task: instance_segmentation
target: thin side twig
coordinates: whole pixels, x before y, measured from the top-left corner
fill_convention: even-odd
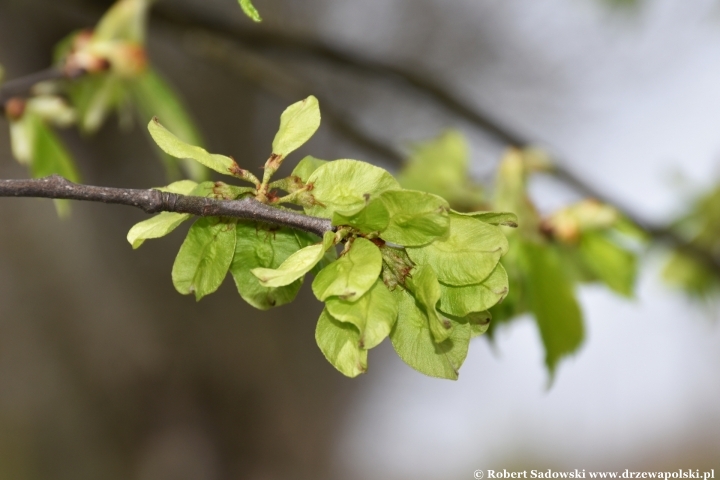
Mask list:
[[[152,189],[128,189],[74,184],[57,174],[40,179],[22,180],[0,180],[0,197],[30,197],[87,201],[131,206],[139,208],[147,213],[170,212],[184,213],[200,216],[220,216],[259,221],[275,225],[301,230],[321,236],[326,232],[334,229],[330,220],[306,215],[265,205],[251,198],[246,198],[239,200],[219,200],[202,197],[181,195]]]

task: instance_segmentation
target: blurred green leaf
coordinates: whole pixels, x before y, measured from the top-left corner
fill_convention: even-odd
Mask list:
[[[164,152],[176,158],[185,159],[192,159],[209,168],[225,175],[233,175],[238,168],[234,160],[228,157],[221,155],[208,153],[205,149],[184,142],[166,129],[155,118],[148,124],[148,129],[153,139]]]
[[[142,124],[155,117],[161,118],[169,130],[173,132],[179,138],[191,145],[201,146],[203,142],[198,130],[180,98],[171,86],[156,72],[152,69],[148,68],[144,73],[133,79],[129,85],[135,101],[135,105]],[[188,159],[183,159],[182,166],[188,176],[196,180],[202,180],[208,177],[208,171],[195,161]],[[163,161],[176,161],[164,156]]]
[[[448,203],[442,198],[429,193],[409,190],[385,191],[380,197],[389,213],[388,227],[381,234],[382,239],[403,246],[419,246],[424,245],[447,233],[450,224]]]
[[[448,285],[460,286],[480,283],[492,273],[501,258],[508,250],[508,243],[500,228],[469,217],[450,214],[450,228],[446,235],[423,247],[418,247],[407,248],[408,255],[415,263],[432,267],[440,281]]]
[[[317,97],[310,96],[305,99],[290,106],[281,114],[280,127],[272,143],[273,154],[283,158],[307,142],[313,135],[319,127],[320,123],[320,112]]]
[[[481,283],[462,286],[453,286],[440,283],[440,294],[439,308],[442,312],[459,317],[464,317],[471,313],[485,311],[502,301],[508,292],[508,276],[502,264],[498,263],[492,273]]]
[[[307,183],[313,185],[312,195],[316,204],[305,209],[307,214],[327,218],[332,218],[335,211],[345,212],[350,211],[356,211],[364,207],[372,198],[386,191],[400,189],[399,184],[387,171],[364,162],[344,159],[329,162],[316,169],[309,177]]]
[[[262,20],[261,16],[250,0],[239,0],[239,3],[244,13],[255,22],[261,22]]]
[[[115,110],[126,100],[126,92],[124,82],[116,76],[108,74],[97,74],[85,77],[81,80],[71,84],[69,90],[73,105],[78,112],[80,128],[87,133],[94,133],[99,129],[109,115]]]
[[[335,235],[333,232],[326,232],[321,243],[314,245],[308,246],[297,251],[291,255],[277,268],[255,268],[251,270],[252,274],[256,276],[259,280],[261,285],[268,287],[280,287],[288,285],[301,278],[323,259],[325,252],[331,248],[333,244]]]
[[[117,40],[122,40],[140,43],[144,41],[147,17],[147,11],[151,0],[119,0],[106,12],[96,26],[94,32],[94,40],[98,42]]]
[[[215,217],[204,217],[196,221],[191,227],[185,240],[182,245],[173,265],[172,274],[173,283],[178,292],[182,294],[194,293],[197,300],[217,290],[226,276],[235,252],[236,230],[234,223],[226,223]]]
[[[441,343],[435,342],[429,327],[428,318],[426,314],[416,302],[414,297],[402,288],[397,288],[392,292],[399,304],[398,318],[389,337],[396,352],[404,362],[414,369],[426,375],[434,377],[456,380],[461,366],[466,358],[471,334],[471,327],[466,323],[455,323],[450,333],[450,337]]]
[[[583,341],[584,331],[581,312],[572,285],[565,275],[561,259],[556,250],[546,245],[524,242],[521,247],[522,262],[527,278],[527,292],[530,308],[536,319],[545,349],[547,366],[552,377],[559,361],[564,357],[577,351]]]
[[[303,282],[302,277],[282,287],[266,287],[260,284],[258,278],[250,271],[256,268],[276,269],[290,256],[297,251],[314,243],[309,237],[287,228],[277,229],[253,222],[237,222],[237,238],[234,257],[230,269],[239,293],[243,299],[256,308],[263,310],[289,303],[295,298]]]
[[[366,292],[370,289],[379,277],[382,266],[382,258],[379,248],[370,241],[360,237],[354,240],[349,250],[336,261],[332,263],[319,272],[312,285],[313,292],[319,300],[324,301],[329,297],[336,296],[349,301],[356,301]]]
[[[80,177],[70,154],[50,127],[46,125],[43,121],[31,114],[25,113],[31,120],[34,128],[33,141],[34,145],[32,149],[33,157],[31,164],[32,177],[39,178],[55,174],[60,175],[73,182],[80,182]],[[69,200],[55,200],[54,203],[58,213],[61,217],[69,214],[70,208]]]
[[[587,232],[581,235],[579,249],[585,263],[595,275],[617,293],[629,297],[633,295],[634,286],[637,270],[637,258],[633,253],[623,249],[607,238],[605,234],[598,232]]]
[[[468,168],[469,158],[467,143],[462,133],[458,131],[448,131],[428,142],[417,145],[413,151],[407,163],[398,175],[398,180],[404,188],[423,191],[438,195],[445,199],[455,208],[462,210],[474,210],[483,200],[481,190],[470,181]]]
[[[351,378],[355,377],[367,371],[367,350],[360,347],[360,333],[354,325],[336,320],[324,309],[319,318],[316,328],[315,336],[317,344],[325,357],[338,371]]]

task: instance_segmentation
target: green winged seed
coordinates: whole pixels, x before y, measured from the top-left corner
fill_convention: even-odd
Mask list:
[[[133,249],[137,249],[148,239],[160,238],[170,233],[186,220],[190,218],[191,214],[183,214],[172,212],[163,212],[153,217],[138,223],[132,227],[128,233],[127,238]]]
[[[315,335],[317,344],[325,357],[335,368],[348,377],[355,377],[367,371],[367,350],[360,347],[360,333],[354,325],[336,320],[324,309],[318,321]]]
[[[374,197],[388,190],[397,190],[401,188],[396,180],[385,170],[362,161],[344,159],[329,162],[315,170],[310,176],[307,182],[313,186],[311,193],[315,200],[315,205],[306,208],[306,214],[332,219],[334,211],[345,212],[359,210]]]
[[[382,281],[378,279],[372,287],[361,298],[354,302],[350,302],[339,297],[331,297],[326,300],[326,309],[334,318],[342,322],[353,324],[360,332],[360,347],[368,350],[380,344],[389,334],[397,318],[398,312],[397,300],[390,292]]]
[[[175,288],[182,294],[195,293],[196,301],[217,290],[226,276],[235,251],[236,235],[235,223],[222,223],[217,217],[206,217],[196,221],[190,229],[187,236],[180,249],[172,269],[172,277]]]
[[[410,258],[417,264],[431,266],[440,282],[450,285],[459,286],[480,283],[492,273],[501,258],[508,250],[508,242],[499,227],[472,218],[457,215],[450,213],[450,228],[446,235],[423,247],[408,247],[407,252]]]
[[[454,323],[465,324],[470,328],[471,338],[484,334],[489,329],[492,316],[489,311],[484,311],[480,312],[473,312],[463,317],[459,317],[451,315],[446,315],[448,319],[452,320]]]
[[[441,296],[440,285],[435,274],[431,268],[426,266],[419,266],[414,269],[410,278],[410,288],[415,299],[422,307],[427,315],[429,327],[434,339],[437,343],[441,343],[450,336],[453,325],[449,320],[439,315],[436,306]]]
[[[211,154],[201,147],[191,145],[182,141],[162,126],[155,117],[150,122],[148,126],[149,131],[153,139],[160,148],[167,154],[180,159],[192,159],[209,168],[222,174],[233,176],[238,167],[234,160],[226,156],[215,154]]]
[[[479,312],[487,310],[504,299],[508,292],[508,277],[503,265],[499,263],[492,272],[482,283],[462,286],[453,286],[440,283],[440,297],[439,308],[442,312],[459,317],[464,317],[473,312]]]
[[[333,245],[335,236],[334,232],[326,232],[321,243],[303,248],[290,255],[277,269],[263,268],[255,268],[251,270],[252,274],[256,276],[259,280],[261,285],[268,287],[279,287],[288,285],[302,277],[313,268],[316,264],[322,260],[326,252]]]
[[[262,19],[259,13],[250,0],[239,0],[239,4],[245,14],[251,19],[256,22],[261,22]]]
[[[382,232],[381,237],[385,240],[402,246],[419,246],[424,245],[443,235],[448,231],[450,222],[448,213],[449,207],[447,201],[440,197],[429,193],[409,190],[385,191],[380,197],[389,213],[389,220],[387,228]]]
[[[460,369],[467,355],[471,333],[471,327],[466,323],[455,323],[448,339],[440,343],[435,342],[429,328],[427,315],[417,304],[412,295],[402,288],[397,288],[392,293],[398,301],[399,309],[398,318],[393,329],[390,334],[390,339],[395,350],[402,360],[412,368],[428,376],[456,380]]]
[[[155,189],[160,191],[184,195],[188,195],[192,194],[195,189],[198,185],[198,183],[194,181],[190,180],[179,180],[181,181],[174,182],[164,187],[156,187]]]
[[[515,213],[507,212],[480,211],[463,213],[452,210],[452,213],[456,215],[471,217],[492,225],[505,226],[515,228],[518,226],[518,218]]]
[[[353,227],[363,233],[367,233],[383,231],[387,228],[389,221],[389,212],[380,198],[374,198],[366,205],[353,211],[341,212],[335,210],[332,220],[333,225],[345,225]]]
[[[276,230],[270,230],[254,222],[237,222],[237,238],[234,257],[230,269],[232,275],[239,293],[243,299],[256,308],[263,310],[289,303],[295,298],[303,282],[301,278],[285,286],[277,287],[266,287],[261,285],[257,277],[250,272],[255,268],[277,268],[291,255],[300,249],[314,243],[310,236],[298,235],[293,229],[283,228]]]
[[[290,175],[297,177],[301,179],[303,183],[306,183],[312,173],[320,167],[328,163],[328,161],[315,158],[311,156],[306,156],[300,161]]]
[[[280,126],[272,144],[273,154],[283,158],[301,146],[309,140],[317,130],[320,124],[320,112],[317,97],[310,96],[305,99],[289,106],[281,115]]]
[[[357,237],[353,242],[348,252],[319,272],[312,285],[313,292],[320,301],[325,301],[328,297],[337,296],[350,301],[356,301],[375,284],[381,272],[382,264],[382,256],[378,247],[367,239]]]

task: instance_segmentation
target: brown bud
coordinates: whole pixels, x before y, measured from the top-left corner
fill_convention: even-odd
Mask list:
[[[22,98],[18,97],[11,97],[5,104],[5,110],[7,117],[11,120],[16,121],[22,118],[26,107],[26,100]]]

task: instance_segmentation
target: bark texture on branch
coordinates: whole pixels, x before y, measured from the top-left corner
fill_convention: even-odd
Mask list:
[[[141,209],[148,213],[169,212],[186,213],[198,216],[220,216],[259,221],[275,225],[302,230],[322,237],[323,233],[334,230],[330,220],[306,215],[265,205],[251,198],[246,198],[239,200],[219,200],[203,197],[181,195],[152,189],[128,189],[74,184],[57,174],[40,179],[22,180],[0,180],[0,197],[31,197],[88,201],[133,206]]]

